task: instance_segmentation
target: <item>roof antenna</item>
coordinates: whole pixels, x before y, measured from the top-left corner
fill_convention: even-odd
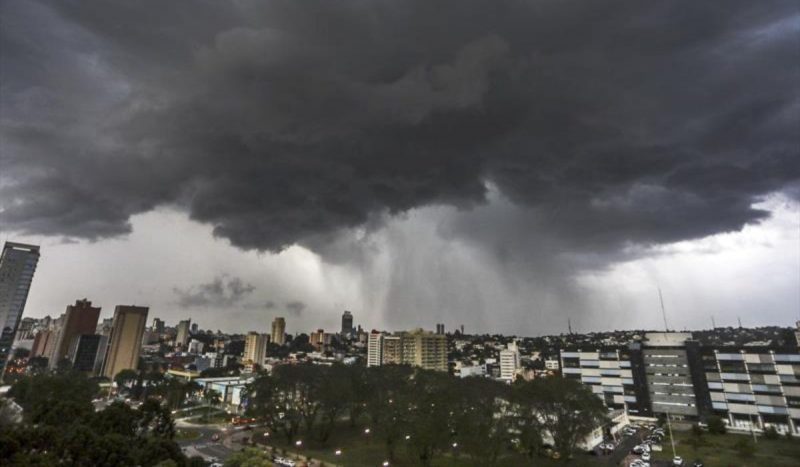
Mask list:
[[[712,330],[717,328],[716,327],[714,317],[715,316],[711,315],[712,328]]]
[[[658,289],[661,308],[663,318],[666,332],[669,332],[665,310],[663,299],[662,292],[659,285]]]
[[[740,317],[737,316],[738,323],[739,327],[739,329],[742,329],[742,325]]]

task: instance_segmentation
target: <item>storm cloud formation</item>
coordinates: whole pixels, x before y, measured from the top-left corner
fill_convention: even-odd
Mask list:
[[[241,278],[222,275],[210,282],[186,289],[177,288],[173,288],[173,292],[178,296],[178,305],[185,308],[196,307],[218,307],[227,308],[239,304],[255,290],[255,287],[251,284],[244,282]]]
[[[4,2],[2,32],[2,133],[0,221],[7,230],[93,239],[127,233],[130,216],[163,205],[176,205],[239,247],[273,251],[421,206],[445,204],[468,208],[485,202],[489,183],[515,204],[526,208],[531,219],[546,219],[547,231],[575,248],[617,248],[624,245],[672,242],[741,228],[768,215],[752,205],[768,194],[788,190],[800,177],[798,117],[798,11],[794,2],[728,2],[723,6],[688,1],[658,5],[632,1],[609,4],[575,1],[369,2],[177,2],[144,4],[119,2]]]

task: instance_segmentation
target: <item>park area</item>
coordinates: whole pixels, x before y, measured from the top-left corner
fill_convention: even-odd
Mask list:
[[[696,437],[690,432],[679,432],[674,433],[676,444],[676,454],[684,459],[686,465],[691,466],[693,461],[697,459],[702,460],[705,467],[795,467],[800,465],[800,442],[797,438],[791,439],[781,436],[776,439],[766,439],[760,436],[754,444],[752,436],[740,434],[714,434],[704,433],[700,438],[700,442],[695,442]],[[669,442],[665,440],[662,452],[654,452],[654,459],[659,460],[672,460],[672,451]]]

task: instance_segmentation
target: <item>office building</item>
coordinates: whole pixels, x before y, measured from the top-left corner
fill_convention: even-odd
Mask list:
[[[383,334],[374,330],[369,334],[367,346],[367,366],[381,366],[383,361],[382,357],[383,345]]]
[[[95,334],[82,334],[75,338],[68,354],[68,358],[72,364],[72,368],[77,371],[87,373],[94,373],[99,348],[103,336]]]
[[[78,338],[78,336],[86,334],[94,334],[97,326],[101,308],[92,306],[92,302],[85,299],[75,301],[74,305],[67,306],[61,328],[56,341],[54,353],[49,363],[50,368],[56,368],[59,362],[67,357],[74,340]]]
[[[654,414],[668,414],[682,418],[697,418],[698,414],[696,398],[686,345],[692,337],[690,333],[649,333],[645,335],[644,347],[642,351],[650,401]]]
[[[285,329],[286,325],[284,317],[277,317],[273,320],[272,325],[271,342],[278,345],[284,345],[285,341]]]
[[[55,334],[52,330],[46,329],[38,332],[34,338],[34,340],[31,352],[31,357],[43,357],[47,355],[48,351],[48,348],[54,348]]]
[[[15,337],[25,306],[32,281],[40,255],[40,248],[36,246],[10,242],[6,242],[0,255],[0,381],[2,379]]]
[[[500,375],[500,379],[510,383],[513,382],[516,377],[517,372],[520,368],[520,355],[516,343],[510,343],[508,348],[500,351],[499,355]]]
[[[196,323],[192,323],[190,329],[191,327],[191,333],[193,334],[197,334],[199,331],[199,325]]]
[[[30,340],[35,338],[35,332],[34,325],[36,321],[32,318],[23,318],[20,322],[16,334],[15,340],[17,341]]]
[[[639,374],[635,375],[632,366],[632,354],[636,352],[627,346],[593,349],[581,349],[565,350],[560,352],[560,362],[562,375],[566,378],[573,379],[589,386],[593,393],[603,400],[607,407],[614,410],[623,409],[632,415],[647,416],[651,415],[649,406],[646,402],[647,386],[644,375],[644,366],[638,365]],[[558,369],[557,365],[553,368],[552,364],[547,368],[552,369]],[[641,406],[644,398],[646,407]]]
[[[256,364],[263,367],[267,354],[267,349],[270,338],[270,336],[266,334],[260,334],[256,332],[251,332],[246,335],[243,359],[245,364]]]
[[[196,339],[191,339],[187,346],[187,352],[193,354],[199,354],[203,353],[204,343]]]
[[[354,330],[353,327],[353,314],[349,311],[344,311],[341,320],[341,334],[345,336],[351,336]]]
[[[177,333],[175,339],[175,347],[185,351],[189,340],[191,321],[189,318],[188,320],[183,320],[179,322],[176,328]]]
[[[800,355],[779,349],[757,348],[716,348],[703,350],[701,358],[707,387],[709,403],[708,412],[719,416],[733,428],[763,430],[769,426],[773,427],[780,433],[800,434]]]
[[[142,338],[147,319],[148,307],[124,306],[120,305],[115,308],[114,317],[103,366],[102,375],[112,380],[121,371],[125,369],[137,369]]]

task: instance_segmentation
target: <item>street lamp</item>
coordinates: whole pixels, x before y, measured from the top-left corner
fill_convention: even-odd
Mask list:
[[[295,444],[297,447],[301,447],[302,445],[302,440],[297,440],[295,443]]]
[[[364,432],[365,434],[369,434],[370,432],[370,428],[365,428]]]
[[[390,465],[388,460],[386,461],[384,461],[382,465],[385,467],[388,467]]]

